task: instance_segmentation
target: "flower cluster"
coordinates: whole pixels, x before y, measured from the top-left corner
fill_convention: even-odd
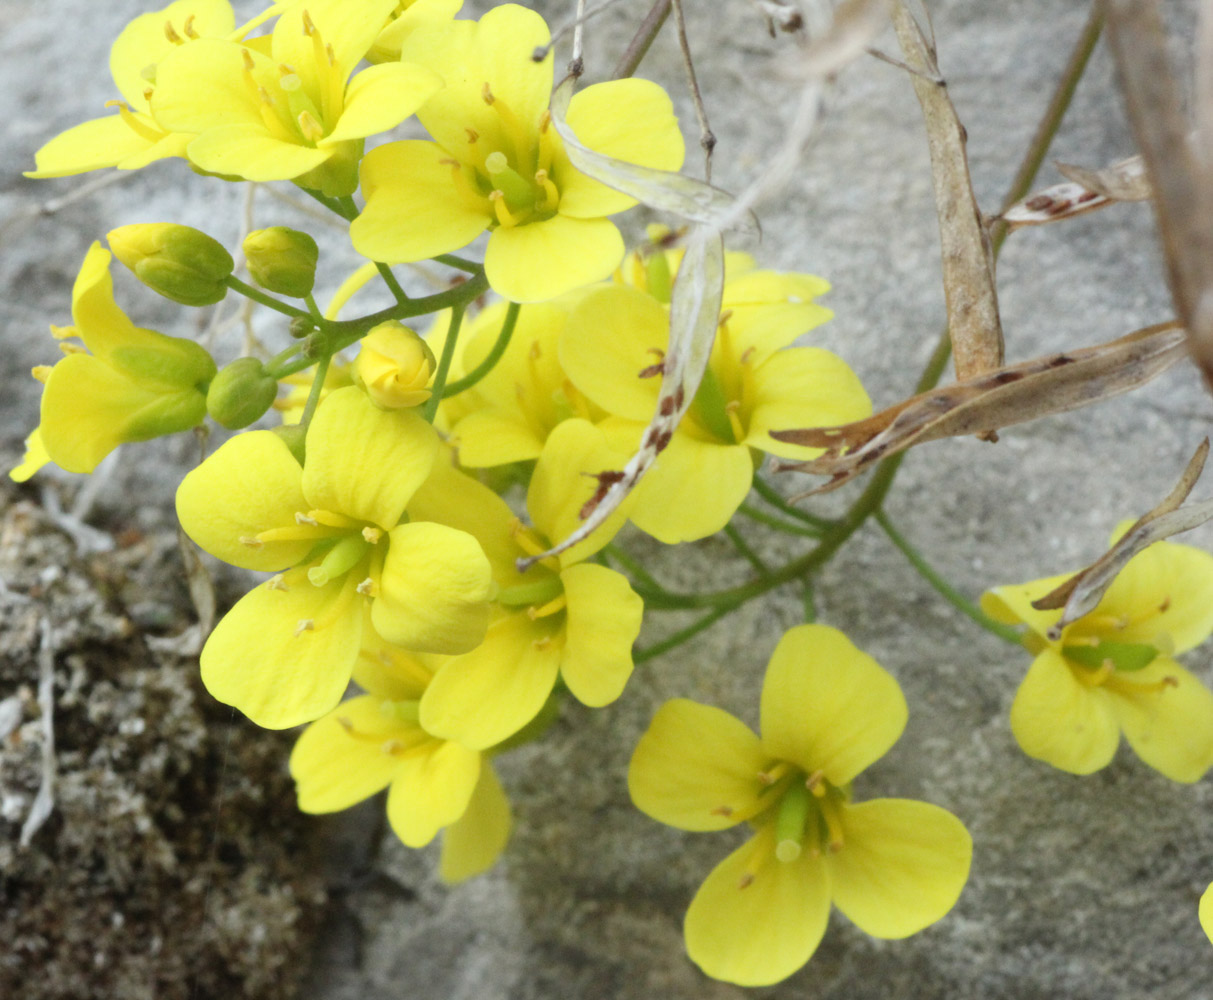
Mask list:
[[[362,262],[322,312],[313,296],[322,246],[309,234],[277,225],[248,233],[238,257],[206,234],[172,222],[122,226],[88,249],[71,295],[72,326],[51,329],[66,357],[33,373],[44,385],[39,423],[12,478],[25,481],[47,462],[87,474],[120,445],[214,424],[235,433],[182,479],[175,508],[185,534],[214,558],[265,576],[223,616],[200,650],[201,679],[212,695],[267,729],[303,728],[289,760],[302,811],[331,813],[386,790],[387,820],[404,845],[421,848],[442,834],[441,875],[452,883],[488,869],[506,848],[512,815],[492,760],[541,734],[567,694],[590,709],[611,705],[629,684],[645,608],[712,608],[707,618],[644,652],[671,647],[750,598],[814,572],[864,519],[823,520],[789,505],[756,474],[766,455],[806,461],[822,454],[771,434],[864,421],[873,409],[859,378],[838,355],[799,342],[833,315],[817,301],[830,287],[816,276],[763,270],[748,254],[726,253],[702,324],[702,373],[666,393],[679,356],[679,282],[703,279],[684,262],[680,231],[656,226],[631,254],[611,217],[633,206],[639,187],[587,165],[586,152],[656,183],[679,184],[685,146],[669,97],[657,84],[632,78],[596,84],[554,103],[550,30],[538,13],[512,3],[460,20],[461,0],[281,0],[239,26],[227,0],[179,0],[132,21],[112,47],[113,113],[67,130],[37,151],[35,178],[178,159],[223,181],[290,182],[339,218]],[[805,965],[822,939],[832,905],[873,937],[904,938],[943,918],[967,879],[973,844],[960,819],[935,805],[900,799],[853,800],[853,783],[900,738],[909,711],[896,679],[834,628],[807,623],[780,638],[763,683],[760,736],[726,712],[680,697],[661,707],[633,754],[627,784],[639,810],[689,832],[750,825],[753,836],[714,868],[691,902],[684,927],[688,954],[710,976],[744,985],[777,983]],[[1063,578],[994,589],[968,614],[1036,654],[1011,710],[1011,729],[1027,755],[1081,775],[1108,765],[1123,734],[1145,763],[1178,782],[1195,782],[1213,766],[1213,694],[1172,659],[1213,634],[1213,556],[1165,541],[1133,557],[1094,611],[1065,626],[1032,604]],[[212,307],[237,293],[280,313],[290,341],[282,352],[217,361],[196,341],[137,327],[113,299],[112,257],[158,294],[187,307]],[[628,525],[667,545],[726,533],[759,577],[714,596],[670,592],[615,544]],[[751,518],[819,547],[773,572],[732,526],[754,489],[775,509]],[[461,272],[436,294],[410,298],[390,267],[428,259]],[[356,318],[340,318],[359,287],[380,276],[396,305]],[[648,447],[651,463],[616,504],[598,507]],[[392,131],[412,116],[430,138],[397,139]],[[1199,914],[1213,937],[1213,888]],[[480,240],[483,261],[453,255]]]

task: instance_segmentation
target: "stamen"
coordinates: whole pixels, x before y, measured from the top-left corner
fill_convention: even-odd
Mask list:
[[[133,131],[141,137],[151,142],[157,142],[163,137],[163,133],[141,121],[124,102],[113,100],[106,102],[105,107],[117,107],[124,123]]]
[[[247,547],[256,549],[262,547],[264,543],[258,536],[240,536],[238,540],[243,545]]]
[[[495,102],[495,98],[491,91],[489,83],[487,81],[483,83],[482,92],[482,98],[486,104],[492,106]]]
[[[282,574],[275,574],[266,584],[266,588],[285,592],[289,592],[289,588]]]
[[[41,383],[45,384],[52,370],[52,366],[44,365],[40,365],[34,367],[31,371],[32,376]]]
[[[319,522],[314,518],[300,511],[295,513],[295,520],[297,524],[311,526],[315,527],[319,526]]]
[[[59,344],[58,346],[62,354],[66,355],[81,354],[87,354],[88,352],[84,346],[77,344],[64,342]]]
[[[788,773],[791,767],[790,763],[786,761],[779,761],[765,772],[761,771],[757,773],[757,779],[762,785],[770,786],[774,784]]]
[[[816,796],[821,796],[826,794],[826,786],[824,782],[824,775],[822,771],[818,770],[810,774],[805,781],[805,787]]]
[[[542,134],[546,133],[551,122],[551,114],[550,109],[545,109],[542,113],[539,120],[539,132]]]
[[[477,142],[480,136],[476,130],[470,127],[465,127],[465,131],[468,137],[469,144],[473,144]]]
[[[183,44],[184,40],[178,35],[170,21],[166,21],[164,27],[164,33],[167,40],[173,44]]]
[[[198,39],[200,36],[194,27],[194,23],[196,19],[196,15],[192,13],[185,18],[183,29],[186,36],[191,39]]]
[[[738,415],[738,411],[741,406],[740,400],[734,400],[727,403],[724,409],[734,436],[734,440],[739,442],[744,441],[746,435],[741,421]]]
[[[544,650],[550,646],[552,640],[551,636],[546,636],[542,638],[532,641],[532,647],[538,650]]]
[[[528,617],[532,620],[550,616],[557,613],[565,608],[567,604],[567,600],[566,595],[562,593],[558,597],[539,607],[532,607],[528,608],[527,613]]]
[[[535,172],[535,183],[540,188],[542,196],[541,200],[535,206],[545,211],[554,210],[559,206],[560,192],[550,178],[547,169],[541,169]]]
[[[377,596],[379,589],[373,579],[368,576],[356,586],[356,592],[365,597],[373,597]]]
[[[364,526],[361,533],[363,538],[370,544],[376,544],[381,540],[383,532],[379,528],[372,526]]]
[[[770,835],[764,830],[754,837],[751,849],[744,865],[744,871],[738,882],[738,889],[743,890],[752,885],[756,878],[758,872],[771,855],[774,844],[774,837]]]
[[[301,133],[306,140],[316,144],[324,138],[324,128],[309,111],[305,110],[298,113],[297,120]]]
[[[818,800],[820,810],[827,826],[828,838],[826,849],[831,854],[841,850],[844,844],[844,837],[838,803],[832,796],[824,796]]]
[[[298,623],[293,633],[295,637],[300,637],[305,631],[313,631],[315,628],[315,622],[311,619],[301,619]]]
[[[734,811],[732,807],[727,805],[721,805],[709,810],[709,815],[716,815],[726,817],[731,817]]]
[[[403,744],[398,739],[391,739],[384,742],[381,748],[382,752],[386,755],[396,755],[400,753],[405,749]]]

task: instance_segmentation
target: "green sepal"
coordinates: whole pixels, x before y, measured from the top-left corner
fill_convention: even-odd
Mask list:
[[[1128,643],[1105,640],[1094,646],[1084,645],[1067,645],[1062,648],[1063,655],[1070,661],[1092,669],[1099,669],[1105,661],[1111,661],[1115,670],[1122,672],[1131,672],[1141,670],[1150,664],[1159,654],[1159,650],[1151,645],[1140,643]]]
[[[212,380],[206,398],[207,411],[214,420],[228,429],[237,430],[248,426],[265,414],[275,402],[279,382],[265,372],[264,364],[256,358],[244,357],[232,362],[219,371]]]

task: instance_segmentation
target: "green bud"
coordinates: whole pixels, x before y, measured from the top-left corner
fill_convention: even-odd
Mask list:
[[[251,232],[243,241],[243,250],[251,277],[257,284],[271,292],[303,299],[312,292],[318,258],[318,247],[314,239],[308,234],[282,226],[277,226]]]
[[[206,399],[207,410],[211,417],[226,428],[235,430],[247,427],[267,412],[275,400],[278,389],[277,381],[266,373],[263,363],[258,359],[247,357],[238,359],[221,369],[212,381]]]
[[[228,292],[224,282],[234,270],[233,258],[216,240],[191,227],[168,223],[125,225],[110,232],[106,237],[113,254],[146,285],[167,298],[187,306],[204,306],[220,302]]]
[[[289,332],[291,337],[295,339],[302,339],[310,334],[316,329],[316,325],[310,318],[299,316],[291,319],[289,326]]]

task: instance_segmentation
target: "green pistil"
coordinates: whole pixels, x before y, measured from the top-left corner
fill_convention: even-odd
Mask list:
[[[812,809],[812,797],[803,780],[794,780],[785,792],[779,802],[775,821],[776,843],[776,857],[783,862],[793,862],[800,856],[807,823]]]
[[[727,401],[722,385],[710,365],[705,370],[691,408],[692,414],[708,432],[725,443],[732,444],[737,443],[726,409]]]
[[[385,701],[380,704],[380,711],[385,717],[394,721],[418,723],[419,719],[419,700],[400,700],[398,701]]]
[[[307,575],[309,580],[313,585],[321,587],[346,573],[361,561],[370,547],[370,543],[360,534],[345,536],[331,548],[319,565],[309,568]]]
[[[498,603],[508,607],[520,607],[546,604],[560,596],[563,591],[563,586],[559,576],[551,575],[535,582],[518,584],[501,590],[497,597]]]
[[[1159,651],[1151,645],[1139,643],[1129,643],[1105,640],[1095,645],[1067,645],[1062,648],[1063,655],[1070,661],[1091,669],[1100,669],[1105,662],[1111,662],[1113,669],[1119,672],[1131,672],[1141,670],[1150,664],[1157,656]]]
[[[498,151],[488,155],[485,160],[485,168],[489,175],[493,188],[502,192],[507,206],[515,213],[533,208],[537,200],[537,192],[535,186],[510,167],[506,155]]]
[[[668,259],[666,253],[660,250],[656,250],[647,257],[645,262],[647,289],[649,294],[660,302],[667,304],[671,301],[672,293],[672,283]]]

